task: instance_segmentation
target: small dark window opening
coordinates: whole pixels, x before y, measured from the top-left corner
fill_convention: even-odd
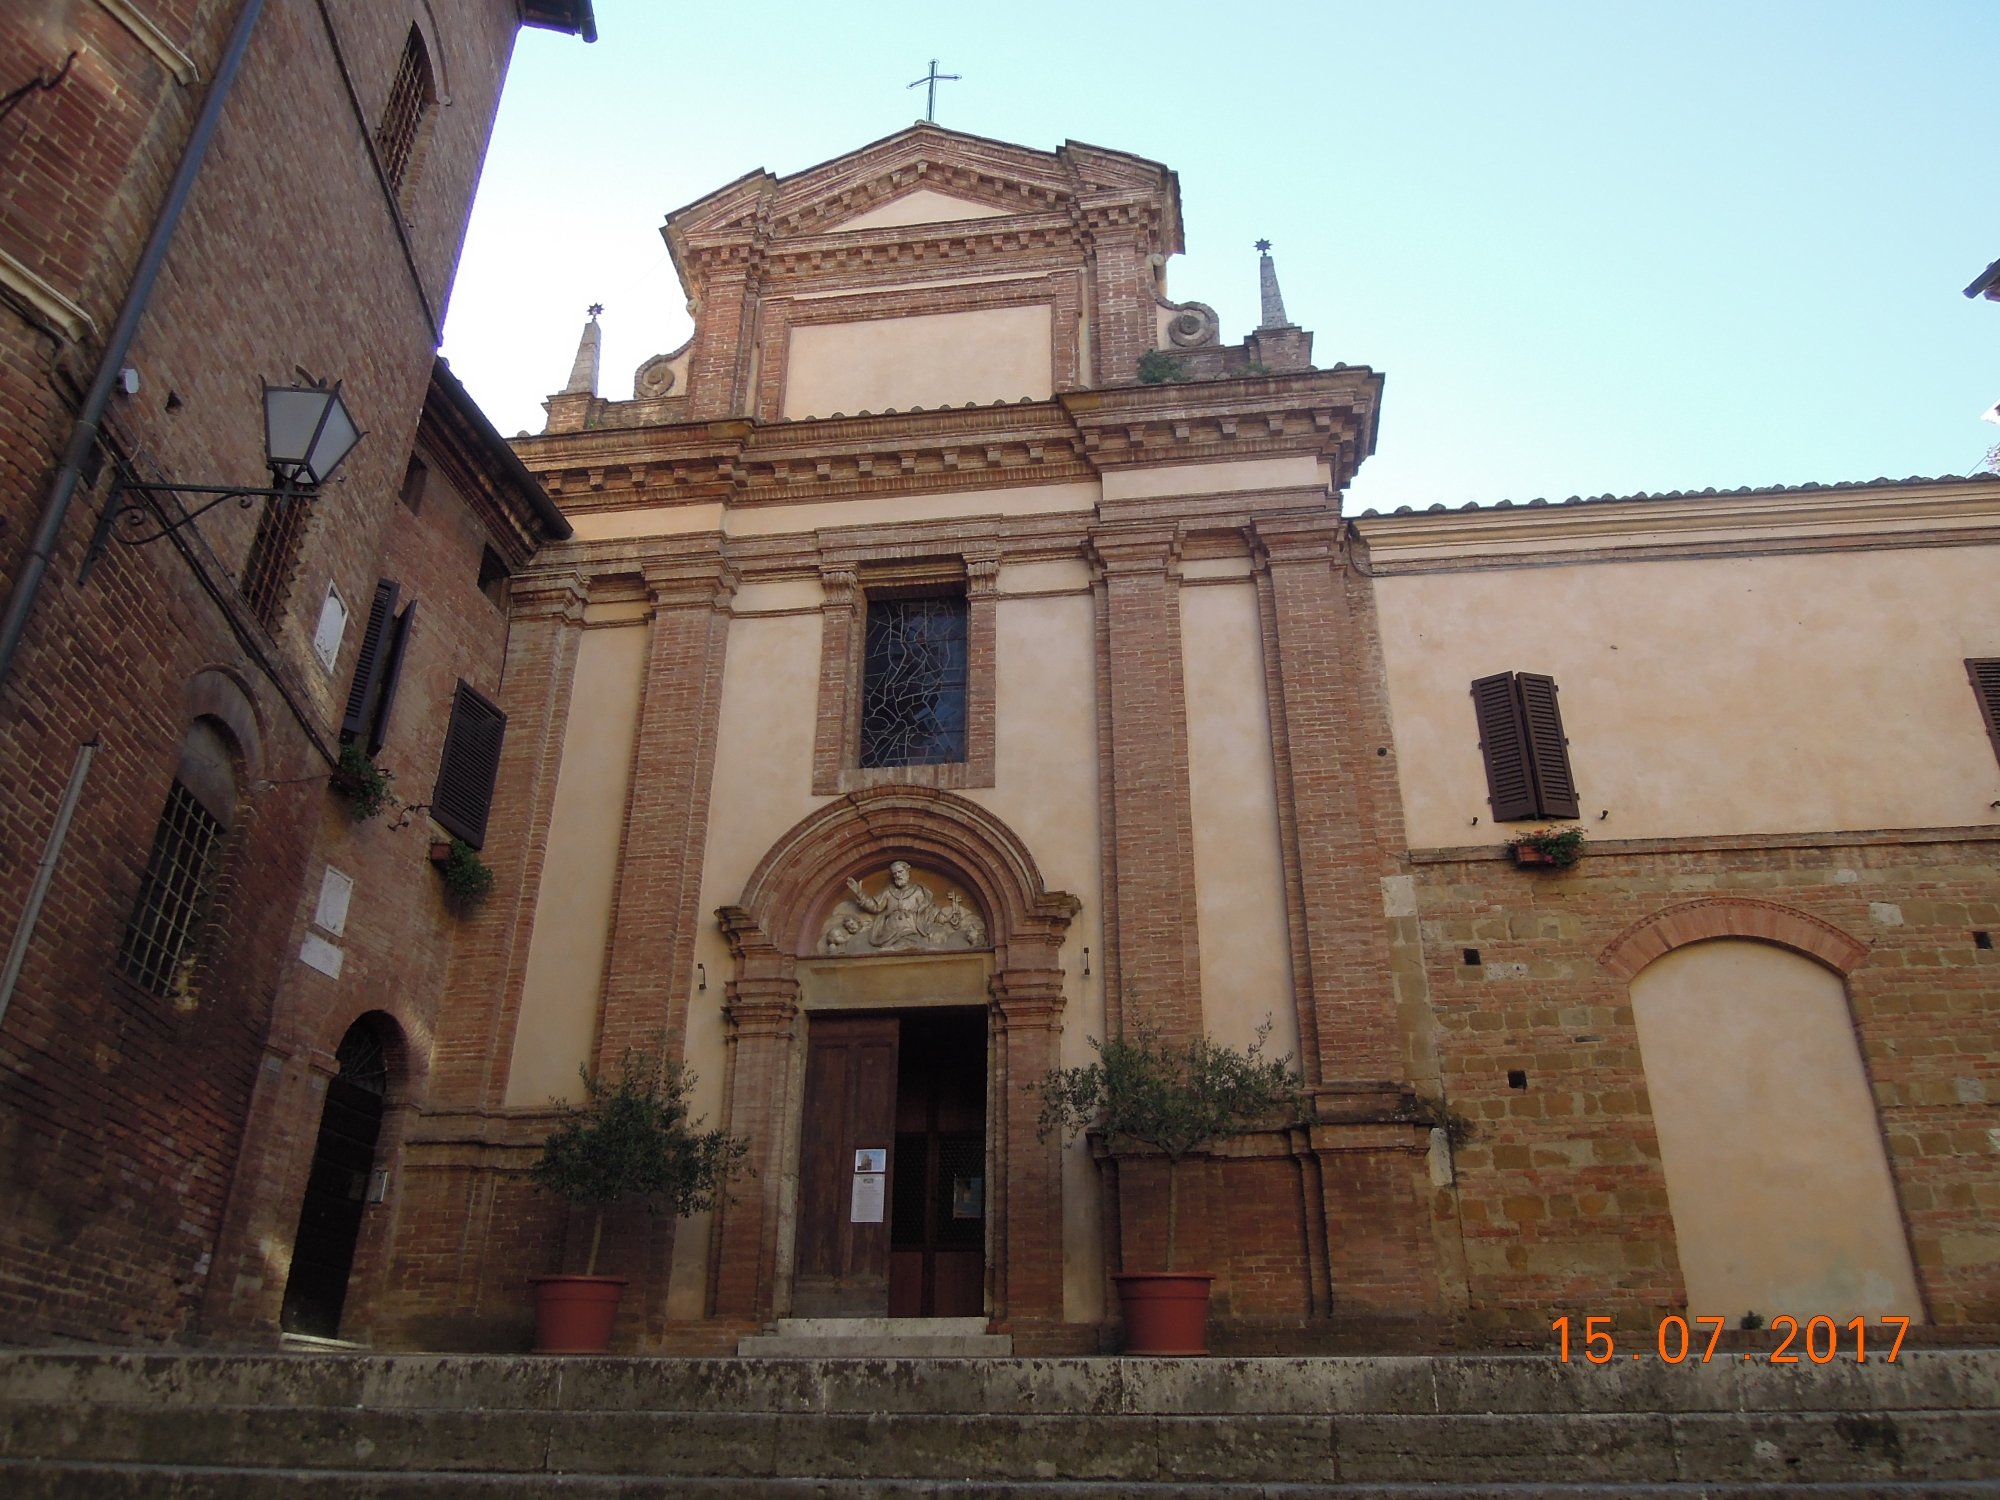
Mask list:
[[[1975,947],[1984,950],[1990,950],[1994,947],[1991,931],[1979,930],[1973,933]]]
[[[968,665],[967,605],[963,595],[871,599],[868,603],[861,702],[860,765],[864,768],[909,766],[964,762],[966,754],[966,708]]]
[[[253,613],[268,628],[275,628],[297,571],[300,552],[310,516],[312,502],[307,496],[295,495],[267,497],[246,562],[240,592]]]
[[[508,585],[511,574],[506,562],[490,544],[483,549],[478,579],[479,588],[495,606],[504,609],[508,599]]]
[[[1465,966],[1479,966],[1481,962],[1480,950],[1473,947],[1467,947],[1462,950],[1462,959]]]
[[[476,849],[483,847],[507,720],[502,710],[462,680],[457,687],[437,780],[431,799],[431,816],[450,833]]]
[[[169,996],[187,992],[235,804],[235,778],[229,750],[221,735],[206,722],[196,722],[183,744],[181,761],[156,828],[143,879],[118,952],[118,970],[154,995]]]
[[[420,512],[428,477],[428,467],[419,459],[413,456],[408,462],[399,497],[403,505],[414,514]]]
[[[1507,1074],[1508,1085],[1510,1089],[1519,1090],[1527,1090],[1527,1075],[1525,1070],[1509,1070]]]
[[[400,203],[406,203],[406,190],[413,187],[420,173],[437,96],[432,65],[420,31],[412,25],[375,139],[378,159]]]
[[[1495,821],[1578,817],[1580,808],[1552,677],[1529,673],[1502,673],[1476,680],[1471,686],[1489,789],[1489,801]]]

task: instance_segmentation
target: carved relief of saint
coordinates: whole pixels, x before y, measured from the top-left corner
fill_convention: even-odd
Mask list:
[[[898,859],[890,865],[890,883],[879,896],[869,896],[856,879],[849,878],[846,883],[856,904],[876,918],[867,932],[870,946],[881,949],[922,946],[928,943],[935,909],[932,896],[926,887],[912,880],[910,864]]]

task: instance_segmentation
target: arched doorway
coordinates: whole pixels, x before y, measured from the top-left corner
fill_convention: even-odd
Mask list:
[[[1922,1316],[1914,1269],[1842,978],[1819,962],[1770,942],[1718,936],[1672,948],[1631,978],[1632,1007],[1691,1314],[1738,1320],[1743,1314],[1850,1317],[1858,1315]]]
[[[382,1033],[365,1017],[348,1028],[337,1049],[338,1074],[330,1080],[294,1241],[281,1318],[283,1331],[325,1338],[337,1337],[371,1182],[388,1089],[388,1062]]]

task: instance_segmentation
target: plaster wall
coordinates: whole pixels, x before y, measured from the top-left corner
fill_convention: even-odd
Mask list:
[[[866,211],[835,226],[835,233],[1008,216],[1008,210],[928,189],[918,189],[888,203]]]
[[[2000,593],[1991,588],[1997,550],[1970,546],[1503,568],[1383,577],[1376,584],[1407,827],[1414,849],[1477,843],[1471,819],[1491,820],[1469,689],[1473,679],[1508,669],[1554,676],[1586,824],[1607,839],[1992,824],[2000,775],[1963,667],[1964,657],[2000,654]]]
[[[706,990],[697,990],[689,1009],[683,1059],[694,1073],[693,1113],[720,1122],[727,1056],[722,1008],[733,961],[712,913],[739,900],[756,865],[780,835],[826,800],[810,794],[810,773],[817,700],[821,621],[816,615],[775,615],[731,620],[717,732],[695,957],[709,976]],[[704,1316],[709,1215],[682,1220],[676,1235],[668,1308],[674,1319]]]
[[[951,405],[998,400],[1047,399],[1053,392],[1052,313],[1048,305],[978,309],[960,312],[794,327],[790,332],[782,415],[789,419]]]
[[[721,504],[644,507],[578,514],[570,517],[578,541],[616,540],[717,530],[729,536],[757,536],[794,533],[832,526],[1090,511],[1097,504],[1101,489],[1093,480],[925,495],[921,494],[832,500],[806,504],[727,507]]]
[[[1291,487],[1325,488],[1325,465],[1310,455],[1295,456],[1107,470],[1103,478],[1105,499],[1110,500],[1227,493]]]
[[[1088,595],[1027,599],[1001,598],[996,607],[996,785],[965,793],[1005,821],[1031,850],[1048,889],[1069,891],[1083,901],[1062,949],[1066,1004],[1059,1056],[1065,1066],[1091,1061],[1090,1038],[1104,1036],[1103,964],[1094,606]],[[1065,1318],[1089,1321],[1102,1316],[1103,1269],[1097,1174],[1081,1139],[1066,1146],[1063,1158]],[[1097,957],[1089,978],[1082,974],[1085,947]]]
[[[1923,1317],[1910,1255],[1843,984],[1835,973],[1775,945],[1720,939],[1671,951],[1641,972],[1631,984],[1632,1003],[1691,1315],[1726,1316],[1731,1326],[1747,1311],[1806,1319],[1822,1313],[1841,1323],[1858,1314]]]
[[[1267,1018],[1273,1024],[1268,1046],[1273,1056],[1298,1050],[1298,1026],[1293,998],[1277,799],[1259,607],[1254,585],[1247,583],[1182,588],[1180,595],[1203,1019],[1209,1034],[1227,1045],[1246,1047]]]
[[[590,1060],[597,1028],[650,631],[638,625],[586,630],[578,650],[572,715],[565,729],[563,756],[552,808],[548,848],[539,889],[505,1100],[509,1107],[538,1107],[551,1099],[576,1100],[582,1093],[577,1068]]]

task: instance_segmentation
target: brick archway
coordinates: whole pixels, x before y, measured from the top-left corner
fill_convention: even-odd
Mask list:
[[[989,1009],[994,1183],[987,1208],[993,1222],[991,1289],[995,1322],[1059,1323],[1062,1312],[1060,1142],[1037,1139],[1035,1106],[1021,1086],[1054,1066],[1064,999],[1061,947],[1080,902],[1069,893],[1048,891],[1029,848],[1004,822],[970,799],[929,787],[893,786],[852,792],[809,815],[776,841],[747,881],[741,900],[716,912],[735,959],[723,1006],[728,1045],[723,1114],[730,1132],[749,1139],[755,1172],[718,1213],[711,1259],[710,1307],[716,1316],[763,1321],[776,1309],[786,1147],[800,1128],[795,1089],[801,1064],[797,964],[812,955],[818,907],[828,887],[897,858],[948,872],[976,896],[987,921],[993,954]]]
[[[1628,982],[1655,959],[1686,944],[1718,938],[1736,938],[1768,942],[1813,958],[1845,977],[1868,956],[1868,946],[1834,925],[1792,908],[1752,898],[1719,896],[1684,902],[1647,917],[1625,929],[1598,954],[1600,964]]]

